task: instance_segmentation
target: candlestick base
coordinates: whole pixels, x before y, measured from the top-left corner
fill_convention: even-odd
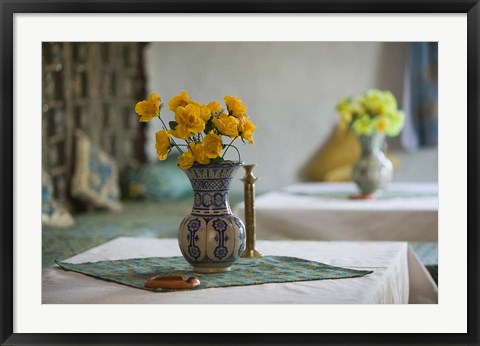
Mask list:
[[[263,257],[263,254],[259,251],[255,249],[245,249],[241,256],[241,258],[254,258]]]

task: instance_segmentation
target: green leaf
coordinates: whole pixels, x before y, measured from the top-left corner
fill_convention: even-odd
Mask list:
[[[225,160],[221,157],[217,157],[211,162],[214,164],[218,164],[223,162]]]
[[[169,121],[169,125],[172,130],[176,130],[174,129],[177,127],[178,123],[175,121]]]
[[[210,118],[205,125],[204,133],[207,134],[212,130],[214,129],[214,127],[213,118]]]

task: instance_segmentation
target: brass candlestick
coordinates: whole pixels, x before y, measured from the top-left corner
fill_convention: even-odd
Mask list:
[[[252,171],[256,164],[247,164],[243,166],[247,174],[240,180],[244,182],[245,213],[246,231],[246,247],[244,251],[241,256],[243,258],[254,258],[263,256],[261,252],[255,249],[255,242],[256,238],[255,231],[255,211],[254,207],[255,189],[255,182],[259,179],[254,176]]]

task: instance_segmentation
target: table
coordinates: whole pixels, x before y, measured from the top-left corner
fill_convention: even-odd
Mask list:
[[[438,187],[436,183],[392,183],[383,197],[373,200],[351,200],[347,198],[349,194],[357,193],[354,183],[300,183],[258,196],[255,201],[256,219],[256,234],[258,239],[292,239],[315,240],[369,240],[425,242],[436,242],[438,238]],[[235,206],[234,213],[243,218],[245,206],[241,203]]]
[[[266,255],[278,255],[299,257],[328,264],[356,269],[373,269],[374,273],[359,278],[267,284],[224,288],[216,288],[193,291],[158,293],[134,288],[63,270],[56,265],[43,270],[42,281],[42,304],[67,304],[71,303],[84,304],[154,304],[158,303],[173,304],[193,304],[197,303],[210,304],[242,303],[247,304],[369,304],[392,303],[438,303],[436,286],[407,243],[403,242],[329,242],[307,241],[257,241],[258,248]],[[162,256],[178,256],[180,253],[176,239],[165,239],[120,237],[71,258],[65,262],[78,263],[131,258]]]

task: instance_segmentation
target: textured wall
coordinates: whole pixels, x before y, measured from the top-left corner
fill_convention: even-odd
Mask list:
[[[247,106],[247,112],[257,127],[254,147],[238,142],[243,161],[257,164],[256,175],[262,178],[257,184],[257,189],[261,191],[277,188],[297,181],[300,169],[328,137],[335,127],[338,119],[334,108],[339,99],[346,95],[357,94],[373,87],[391,90],[401,102],[404,66],[407,50],[407,43],[350,42],[186,42],[174,43],[163,42],[150,44],[146,52],[147,91],[157,91],[167,105],[170,98],[185,88],[198,102],[221,101],[224,95],[239,96]],[[405,180],[436,180],[436,174],[415,169],[399,176]],[[155,161],[154,144],[154,132],[158,129],[159,121],[154,121],[155,126],[150,126],[148,138],[151,142],[147,145],[149,157]],[[170,119],[173,115],[166,106],[162,115]],[[241,182],[233,184],[233,189],[241,189]],[[391,142],[391,148],[395,148],[395,142]],[[408,160],[409,154],[401,157]]]

